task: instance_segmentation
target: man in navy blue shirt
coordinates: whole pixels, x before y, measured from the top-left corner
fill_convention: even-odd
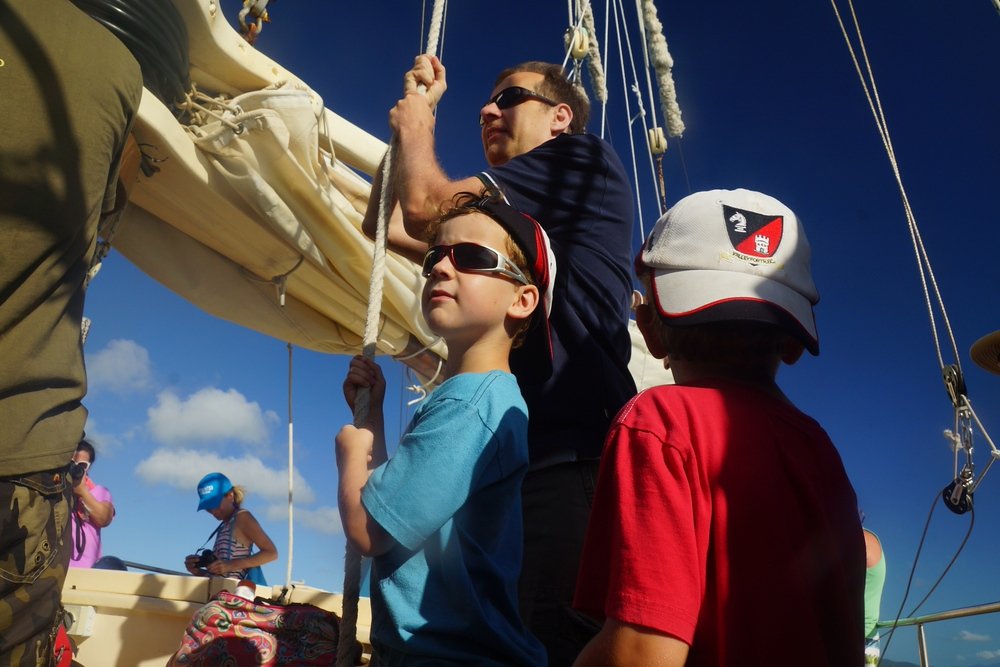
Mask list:
[[[501,72],[480,115],[484,152],[490,168],[473,177],[450,180],[435,158],[433,110],[446,89],[445,71],[438,58],[421,55],[404,79],[404,96],[390,112],[390,124],[398,137],[394,191],[399,203],[391,218],[388,235],[390,247],[419,262],[426,251],[425,228],[458,192],[499,191],[511,205],[536,219],[548,233],[557,264],[551,323],[552,367],[539,370],[533,349],[550,341],[536,334],[511,354],[511,365],[529,409],[529,448],[531,465],[523,486],[525,551],[520,582],[520,603],[523,620],[548,649],[550,666],[569,665],[599,626],[570,607],[604,437],[611,419],[636,390],[627,366],[631,347],[627,327],[631,292],[631,238],[633,203],[622,164],[608,143],[584,131],[590,106],[585,94],[568,81],[559,65],[536,62],[525,63]],[[373,237],[379,202],[373,196],[364,222],[365,233]],[[378,176],[373,191],[381,189]]]

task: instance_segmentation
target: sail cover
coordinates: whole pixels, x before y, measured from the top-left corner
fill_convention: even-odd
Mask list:
[[[320,96],[296,76],[245,43],[209,3],[175,1],[189,35],[191,82],[206,94],[179,104],[182,121],[148,89],[144,93],[134,132],[147,158],[159,169],[133,187],[130,204],[112,240],[114,247],[149,275],[208,313],[298,346],[327,353],[354,354],[360,352],[371,274],[372,243],[359,231],[371,186],[361,174],[374,175],[387,145],[325,108]],[[425,327],[418,300],[423,281],[417,265],[389,251],[387,256],[377,348],[380,353],[395,355],[426,377],[434,376],[437,359],[447,356],[444,344]],[[657,361],[650,358],[633,326],[633,373],[641,387],[670,380]]]

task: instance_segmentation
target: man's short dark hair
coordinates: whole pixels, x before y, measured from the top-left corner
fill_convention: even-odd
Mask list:
[[[96,453],[94,448],[92,444],[86,439],[82,439],[78,444],[75,451],[84,451],[88,453],[90,458],[90,463],[93,464],[96,460]]]
[[[494,87],[511,75],[520,72],[529,72],[543,75],[543,80],[536,92],[551,98],[558,102],[567,104],[573,112],[573,118],[568,128],[568,134],[579,134],[584,132],[589,118],[590,104],[585,92],[581,86],[575,85],[568,79],[562,67],[556,64],[539,61],[528,61],[503,70],[498,76],[494,83]]]

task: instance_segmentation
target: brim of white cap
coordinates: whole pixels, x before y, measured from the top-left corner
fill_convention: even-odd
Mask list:
[[[729,271],[688,269],[674,270],[652,269],[654,277],[652,283],[654,301],[660,314],[680,326],[731,320],[760,321],[777,325],[800,340],[811,354],[818,355],[819,345],[812,304],[808,299],[786,285],[768,278]]]

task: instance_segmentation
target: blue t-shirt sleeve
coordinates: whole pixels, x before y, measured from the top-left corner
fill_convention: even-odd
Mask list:
[[[483,421],[477,408],[461,398],[445,397],[428,403],[415,417],[411,430],[401,439],[399,447],[391,459],[373,471],[362,493],[362,503],[373,519],[405,548],[415,550],[459,510],[475,487],[479,470],[494,448],[494,433]]]

